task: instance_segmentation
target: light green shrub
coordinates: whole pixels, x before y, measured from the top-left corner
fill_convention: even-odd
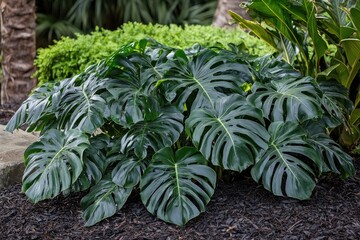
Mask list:
[[[239,44],[244,43],[250,54],[261,55],[272,52],[272,49],[261,41],[240,30],[236,30],[222,29],[210,26],[200,26],[194,25],[182,27],[175,25],[166,26],[164,25],[146,25],[138,23],[127,23],[120,28],[114,31],[104,30],[97,30],[88,35],[77,35],[76,40],[66,37],[55,43],[57,44],[45,49],[40,49],[35,64],[37,68],[36,76],[40,84],[53,81],[58,81],[65,78],[70,77],[83,71],[89,66],[108,56],[115,51],[122,45],[132,41],[137,41],[143,38],[148,37],[153,38],[159,42],[172,47],[183,48],[189,47],[196,43],[206,46],[212,46],[217,43],[221,44],[225,46],[230,43]]]

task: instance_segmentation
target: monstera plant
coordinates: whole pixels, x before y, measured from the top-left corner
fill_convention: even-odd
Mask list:
[[[319,84],[310,77],[303,77],[284,62],[270,57],[255,58],[242,53],[233,45],[230,50],[204,48],[197,45],[185,50],[170,48],[150,40],[142,40],[124,46],[110,57],[91,67],[81,74],[54,84],[46,84],[37,89],[23,104],[7,125],[6,130],[11,132],[26,123],[29,131],[40,131],[40,140],[29,146],[25,153],[25,168],[22,191],[34,202],[77,191],[87,191],[81,202],[85,224],[89,226],[115,214],[124,204],[132,192],[139,192],[143,203],[148,211],[167,222],[183,225],[204,211],[215,190],[217,177],[213,167],[240,172],[250,168],[252,177],[275,195],[304,199],[309,198],[321,173],[332,171],[346,178],[354,174],[352,159],[327,134],[327,129],[343,123],[342,116],[351,110],[352,105],[344,92],[340,91],[339,84]]]

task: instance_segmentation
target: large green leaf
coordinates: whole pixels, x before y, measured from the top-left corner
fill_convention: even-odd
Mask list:
[[[58,105],[57,115],[60,125],[66,129],[70,129],[77,128],[84,132],[92,134],[95,130],[99,128],[104,124],[107,112],[105,100],[101,97],[99,93],[103,88],[102,78],[98,77],[96,73],[82,74],[79,77],[83,82],[81,86],[74,85],[68,88],[62,93],[59,106]]]
[[[248,101],[252,103],[255,106],[263,110],[264,116],[272,121],[293,121],[302,122],[308,119],[319,117],[322,115],[320,94],[315,87],[312,77],[305,77],[300,79],[296,78],[286,78],[275,80],[265,84],[257,81],[251,88],[252,93],[248,97]]]
[[[357,6],[351,8],[350,10],[350,14],[351,20],[353,24],[357,31],[358,37],[360,37],[360,4],[355,5]]]
[[[342,86],[341,84],[334,80],[328,80],[324,81],[318,81],[319,86],[322,92],[323,92],[322,97],[322,105],[325,110],[324,119],[328,127],[334,128],[349,121],[349,117],[351,112],[353,108],[353,104],[348,97],[348,93],[347,89]]]
[[[147,166],[149,161],[146,159],[140,159],[135,156],[123,156],[120,160],[116,167],[113,169],[112,174],[112,181],[121,187],[128,188],[136,186],[140,181],[141,177]]]
[[[111,95],[107,100],[111,105],[111,119],[115,122],[126,126],[145,120],[148,108],[147,103],[149,102],[153,105],[157,104],[158,99],[154,93],[156,91],[155,86],[158,80],[162,79],[166,67],[164,63],[167,61],[167,56],[171,50],[170,48],[154,43],[150,44],[146,40],[143,44],[145,49],[146,44],[151,45],[143,53],[131,52],[131,48],[127,54],[121,53],[115,54],[109,64],[111,69],[106,76],[108,78],[106,86],[107,89]]]
[[[277,49],[278,47],[275,41],[274,40],[274,34],[267,29],[265,28],[259,23],[253,21],[247,20],[243,18],[238,14],[230,10],[229,13],[232,18],[243,28],[249,30],[259,38],[263,40],[271,46]]]
[[[286,9],[282,8],[282,3],[287,2],[284,0],[251,0],[247,6],[251,11],[255,12],[261,16],[266,17],[267,23],[280,32],[280,33],[297,46],[302,55],[306,58],[306,54],[302,48],[304,39],[304,37],[299,34],[293,23],[291,16]]]
[[[76,182],[72,186],[72,190],[77,192],[78,191],[83,191],[89,188],[93,185],[99,182],[102,178],[107,166],[107,158],[106,153],[108,144],[110,140],[109,137],[104,134],[100,134],[90,138],[90,146],[84,151],[83,158],[83,170]]]
[[[63,132],[53,129],[41,136],[40,141],[36,142],[29,146],[25,153],[25,171],[23,177],[23,182],[22,191],[35,203],[41,200],[52,198],[56,196],[63,191],[68,190],[75,181],[76,181],[83,170],[83,153],[86,148],[89,147],[89,141],[86,135],[75,129]]]
[[[304,21],[302,22],[307,22],[306,9],[301,6],[302,3],[303,5],[303,1],[295,0],[289,0],[287,1],[279,1],[279,3],[283,9],[287,11],[294,19]]]
[[[310,197],[315,185],[317,174],[321,172],[322,166],[321,158],[311,145],[304,140],[306,134],[299,125],[294,122],[275,122],[270,125],[268,130],[271,137],[270,138],[267,149],[261,152],[256,160],[256,164],[252,167],[251,172],[253,179],[257,182],[261,180],[264,188],[279,196],[287,196],[299,199],[307,199]]]
[[[324,170],[329,171],[329,170],[337,174],[341,174],[345,178],[355,175],[355,169],[353,164],[352,157],[345,152],[345,151],[341,149],[340,145],[338,144],[327,135],[325,128],[315,123],[310,124],[308,123],[303,126],[308,131],[309,135],[308,141],[311,145],[316,147],[318,152],[322,154],[323,161],[326,165]]]
[[[306,11],[307,23],[307,30],[309,34],[313,41],[313,45],[314,51],[316,55],[316,61],[317,61],[323,56],[324,56],[326,50],[328,49],[327,44],[323,37],[320,34],[318,30],[316,15],[316,10],[315,5],[313,1],[305,0],[303,0],[304,7]]]
[[[183,225],[191,219],[199,215],[200,213],[205,211],[205,206],[209,201],[214,192],[216,181],[216,172],[206,165],[206,160],[194,147],[185,147],[178,150],[174,155],[172,148],[168,147],[159,151],[154,155],[151,163],[145,172],[140,182],[141,194],[141,198],[148,211],[164,221],[179,225]]]
[[[285,61],[289,64],[294,65],[295,60],[298,54],[298,48],[290,41],[283,36],[281,35],[279,35],[279,39],[281,48],[281,55],[284,60]]]
[[[143,159],[147,156],[149,148],[156,152],[162,148],[173,145],[179,138],[181,133],[183,130],[183,116],[177,108],[173,107],[163,107],[161,113],[156,118],[152,119],[146,119],[135,124],[130,128],[122,138],[121,143],[121,153],[127,154],[133,150],[138,158]]]
[[[71,82],[71,79],[67,79],[53,86],[50,84],[45,84],[35,90],[23,103],[8,123],[5,129],[7,131],[12,132],[20,127],[25,123],[28,123],[29,125],[28,131],[32,131],[39,125],[45,124],[54,120],[54,112],[53,114],[54,107],[57,103],[56,99],[57,98],[53,99],[53,95],[57,93]]]
[[[341,46],[344,48],[348,62],[349,66],[349,74],[348,78],[345,83],[344,81],[343,83],[345,87],[349,89],[360,69],[360,39],[358,38],[346,38],[348,39],[343,39],[341,42]]]
[[[269,137],[264,125],[262,114],[260,110],[249,105],[246,101],[244,97],[237,95],[230,96],[221,98],[215,102],[214,109],[197,109],[192,112],[186,122],[186,132],[190,135],[193,142],[206,159],[210,159],[213,164],[224,168],[238,171],[242,171],[254,164],[254,160],[259,149],[267,147],[267,142]]]
[[[290,16],[287,12],[282,9],[281,4],[282,0],[275,1],[273,0],[268,1],[262,0],[251,0],[247,6],[250,9],[257,12],[262,14],[272,19],[269,21],[277,28],[278,28],[280,32],[290,40],[294,41],[296,38],[293,33],[294,29],[294,28],[291,24],[291,20]]]
[[[334,44],[338,44],[342,39],[348,38],[354,33],[355,29],[351,25],[349,21],[349,17],[348,13],[350,8],[350,17],[351,15],[351,9],[353,9],[354,1],[342,0],[334,0],[330,1],[316,1],[316,5],[318,12],[323,13],[317,17],[319,29],[325,34],[327,39]]]
[[[269,54],[261,57],[257,57],[249,60],[250,69],[252,73],[254,81],[259,81],[263,83],[267,83],[271,81],[276,79],[293,78],[300,78],[301,76],[300,72],[296,71],[290,64],[277,58],[273,58]]]
[[[132,188],[124,188],[120,187],[111,181],[111,177],[106,177],[92,187],[89,193],[83,197],[81,201],[81,205],[84,210],[82,216],[85,221],[85,226],[90,226],[95,224],[98,222],[115,214],[117,210],[121,209],[125,202],[132,192]]]
[[[221,97],[226,96],[225,92],[236,92],[241,93],[241,89],[240,86],[246,81],[238,77],[245,73],[249,70],[243,64],[232,62],[225,56],[208,49],[203,49],[189,58],[188,58],[184,52],[180,50],[176,52],[173,61],[168,62],[170,69],[165,75],[165,79],[158,83],[165,85],[167,101],[171,101],[176,100],[180,109],[182,109],[183,104],[188,100],[191,95],[194,98],[188,106],[189,109],[194,109],[202,107],[212,107],[216,100]]]

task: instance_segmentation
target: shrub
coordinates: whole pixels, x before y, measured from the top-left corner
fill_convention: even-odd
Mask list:
[[[90,226],[112,215],[123,206],[131,192],[140,190],[141,199],[148,211],[167,222],[182,225],[203,212],[215,189],[217,178],[213,166],[240,172],[250,167],[253,179],[278,196],[287,196],[299,199],[309,199],[319,176],[324,172],[334,172],[348,178],[354,174],[352,159],[326,133],[330,122],[341,122],[341,113],[352,106],[339,84],[317,83],[310,77],[303,77],[284,62],[268,57],[254,58],[242,53],[232,45],[231,50],[205,48],[197,45],[185,50],[167,47],[158,43],[142,40],[125,46],[108,58],[90,67],[83,73],[55,84],[44,84],[27,99],[6,126],[6,131],[13,131],[24,123],[29,123],[28,131],[40,130],[40,141],[33,143],[25,152],[25,168],[22,190],[34,202],[55,197],[61,193],[88,191],[81,201],[86,226]]]
[[[241,31],[229,30],[222,29],[210,26],[196,26],[194,25],[181,27],[174,25],[167,26],[159,25],[146,25],[138,23],[128,23],[123,25],[120,29],[114,31],[104,30],[97,30],[88,35],[77,35],[77,39],[64,38],[52,46],[46,49],[40,49],[35,64],[37,68],[36,76],[40,84],[56,81],[73,76],[83,71],[90,65],[98,62],[105,57],[107,57],[117,50],[121,45],[147,37],[153,38],[159,42],[173,47],[182,48],[190,47],[197,42],[204,46],[211,46],[218,42],[226,47],[228,43],[240,44],[244,43],[251,54],[258,54],[260,55],[271,52],[270,47],[266,46],[263,42]]]
[[[210,25],[214,15],[217,3],[217,0],[129,0],[104,1],[84,0],[36,0],[37,14],[37,25],[36,29],[37,35],[37,42],[42,46],[50,44],[54,39],[58,39],[62,36],[73,36],[75,32],[83,32],[88,33],[94,30],[96,26],[107,29],[113,30],[127,22],[156,23],[167,25],[172,24],[182,25],[189,24]]]

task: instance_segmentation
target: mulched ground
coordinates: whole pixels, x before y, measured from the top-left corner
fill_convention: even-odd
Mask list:
[[[0,239],[144,239],[360,239],[360,159],[356,159],[355,164],[358,172],[356,176],[346,181],[332,175],[324,177],[320,180],[310,200],[304,201],[299,201],[287,198],[276,197],[253,182],[247,174],[235,175],[233,181],[220,182],[211,201],[208,205],[207,211],[191,221],[184,227],[179,227],[162,222],[148,213],[141,203],[138,193],[132,195],[121,211],[114,216],[92,227],[84,228],[79,205],[82,194],[73,194],[66,198],[60,196],[54,199],[41,202],[35,205],[31,204],[21,192],[20,184],[0,190]],[[4,115],[0,106],[0,122]]]

